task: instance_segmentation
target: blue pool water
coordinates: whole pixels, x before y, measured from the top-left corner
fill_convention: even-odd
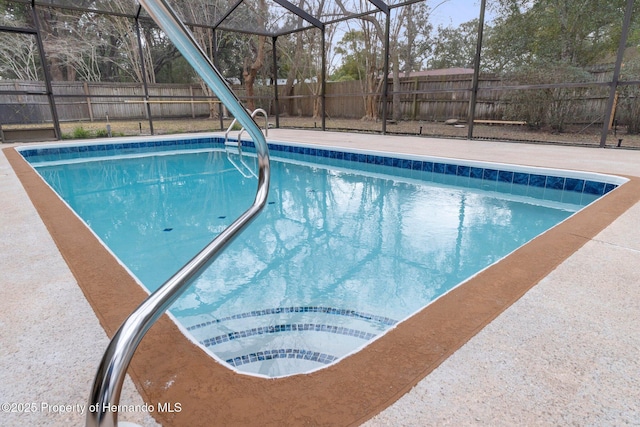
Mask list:
[[[217,358],[240,372],[274,377],[307,372],[326,366],[357,350],[449,290],[617,186],[580,176],[545,175],[541,171],[509,170],[487,165],[446,163],[441,159],[393,158],[363,153],[345,153],[272,144],[272,182],[268,204],[257,220],[208,268],[169,310],[190,335]],[[249,206],[255,196],[256,180],[239,172],[229,160],[240,160],[227,152],[218,140],[181,140],[174,143],[102,145],[21,151],[40,174],[151,292],[158,287]],[[255,170],[255,159],[248,152],[242,160]]]

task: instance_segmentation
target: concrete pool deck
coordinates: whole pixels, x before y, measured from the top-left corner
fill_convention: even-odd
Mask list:
[[[564,424],[597,425],[640,424],[640,382],[638,378],[640,346],[640,243],[638,194],[631,194],[626,207],[619,209],[598,234],[581,236],[581,246],[550,272],[545,271],[541,280],[458,349],[412,388],[398,389],[387,402],[392,405],[365,421],[385,405],[376,404],[356,422],[370,426],[397,425],[541,425]],[[62,414],[59,405],[84,405],[99,360],[108,338],[3,153],[0,159],[0,196],[2,200],[0,227],[0,293],[4,306],[0,319],[1,343],[0,403],[13,403],[17,412],[0,413],[1,425],[79,425],[83,419],[77,406]],[[387,136],[271,129],[268,139],[497,162],[592,171],[636,177],[640,176],[640,151]],[[123,414],[119,419],[147,425],[154,423],[146,413]],[[143,404],[142,400],[129,383],[120,404]],[[25,403],[35,403],[38,411],[28,413],[17,411]],[[251,400],[236,396],[238,407],[251,407]],[[331,424],[315,420],[313,409],[305,420],[309,424]],[[200,418],[202,425],[218,425],[215,419]],[[604,205],[597,213],[605,217],[610,209]],[[273,405],[288,405],[273,395]],[[332,412],[335,408],[318,406],[315,410]],[[348,403],[367,407],[368,401],[356,401]],[[255,425],[265,425],[264,419],[255,418]]]

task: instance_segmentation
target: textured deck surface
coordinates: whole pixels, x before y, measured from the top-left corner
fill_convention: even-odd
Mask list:
[[[640,231],[640,189],[635,178],[612,197],[551,238],[493,272],[485,281],[490,283],[508,279],[533,281],[531,289],[523,285],[523,297],[516,292],[495,315],[490,315],[465,338],[440,342],[441,350],[426,342],[414,344],[421,321],[439,318],[435,311],[395,331],[395,336],[317,375],[285,381],[243,379],[221,368],[163,365],[154,373],[148,354],[171,339],[181,343],[168,319],[152,330],[130,372],[144,398],[157,408],[157,403],[181,403],[181,413],[154,413],[166,425],[302,425],[361,424],[369,426],[484,425],[603,425],[640,424],[640,357]],[[96,296],[86,278],[103,279],[87,261],[78,262],[74,253],[76,232],[63,230],[69,214],[29,198],[4,153],[0,157],[0,293],[4,307],[0,312],[0,403],[14,404],[0,414],[0,425],[80,425],[83,421],[82,407],[86,401],[95,370],[108,340],[124,314],[111,312],[108,296]],[[580,170],[640,177],[640,151],[371,135],[271,129],[268,139],[304,142],[334,146]],[[368,368],[391,366],[398,341],[419,349],[406,370]],[[144,405],[140,395],[128,381],[120,404]],[[148,413],[137,411],[121,415],[120,419],[153,426]],[[204,364],[195,345],[178,359]],[[187,393],[208,403],[207,408],[189,406]],[[208,369],[216,381],[205,382],[199,369]],[[544,253],[552,261],[542,264],[536,254]],[[43,204],[43,221],[33,205]],[[390,365],[373,365],[388,356]],[[275,415],[259,415],[268,406]],[[331,399],[343,392],[339,405]],[[295,394],[306,400],[293,403]]]

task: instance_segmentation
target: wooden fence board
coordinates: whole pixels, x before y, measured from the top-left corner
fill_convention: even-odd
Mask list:
[[[60,121],[95,120],[105,120],[107,116],[112,120],[126,119],[147,120],[144,86],[138,83],[53,82],[53,91]],[[401,120],[443,121],[452,118],[467,119],[472,83],[472,75],[401,77],[398,87]],[[184,118],[209,117],[209,104],[202,98],[191,98],[205,96],[200,85],[170,84],[150,84],[149,91],[152,118]],[[46,92],[44,82],[14,81],[0,81],[0,90],[22,92],[2,95],[0,102],[5,117],[0,117],[0,124],[23,120],[27,123],[52,121],[47,96],[38,94]],[[361,81],[326,82],[326,111],[328,118],[340,118],[359,119],[365,115],[364,100],[366,95]],[[505,83],[500,79],[490,75],[481,75],[476,106],[476,118],[480,120],[504,120],[507,109],[515,102],[509,90],[499,90]],[[576,124],[601,122],[608,95],[608,88],[592,87],[573,92],[573,114],[571,121]],[[313,115],[314,105],[320,99],[312,92],[318,88],[315,83],[301,83],[294,86],[292,97],[287,97],[285,86],[279,86],[279,112],[284,115],[309,117]],[[256,107],[265,109],[270,116],[275,114],[274,90],[273,86],[256,86],[254,101]],[[390,79],[387,105],[388,117],[392,118],[394,85]],[[240,99],[247,103],[245,87],[234,87]],[[381,98],[378,94],[379,115],[382,111]],[[512,116],[513,121],[522,119]]]

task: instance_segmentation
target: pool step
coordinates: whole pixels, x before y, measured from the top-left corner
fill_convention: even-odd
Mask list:
[[[188,320],[191,325],[188,329],[195,339],[222,360],[239,370],[272,376],[276,376],[308,371],[331,363],[363,346],[395,324],[395,320],[349,310],[320,307],[290,307],[255,311],[206,320],[206,316],[198,316]]]

